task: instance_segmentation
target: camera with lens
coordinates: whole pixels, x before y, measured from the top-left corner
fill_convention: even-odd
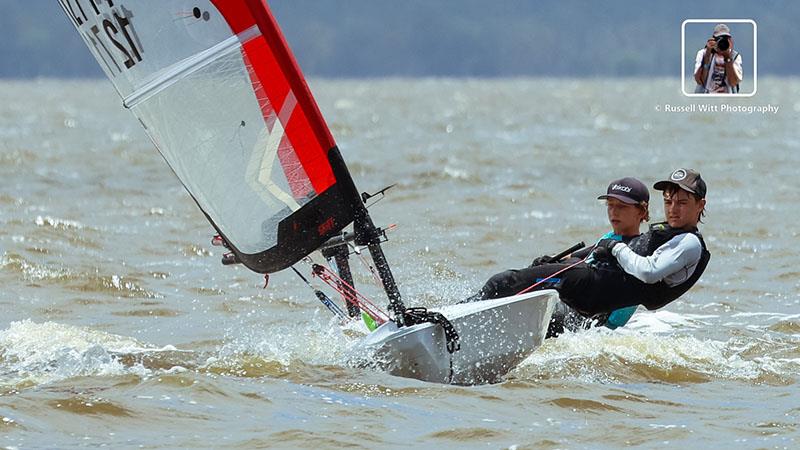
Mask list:
[[[714,38],[714,39],[716,43],[716,48],[720,51],[727,51],[730,47],[730,37],[728,36],[722,35],[724,36],[718,36]]]

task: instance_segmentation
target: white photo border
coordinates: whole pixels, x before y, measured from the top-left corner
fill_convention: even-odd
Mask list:
[[[681,89],[684,96],[691,97],[725,97],[729,98],[734,97],[751,97],[755,95],[758,89],[757,76],[758,71],[757,46],[757,23],[751,19],[685,19],[681,25]],[[686,64],[685,31],[687,23],[750,23],[753,27],[753,89],[752,93],[741,94],[715,93],[703,93],[699,94],[686,92]]]

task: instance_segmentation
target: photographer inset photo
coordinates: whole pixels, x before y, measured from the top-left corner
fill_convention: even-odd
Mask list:
[[[756,45],[757,27],[753,20],[745,19],[688,19],[682,23],[682,93],[687,96],[753,96],[757,89],[757,49]]]

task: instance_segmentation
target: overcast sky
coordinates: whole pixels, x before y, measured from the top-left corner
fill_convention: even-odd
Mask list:
[[[616,76],[679,76],[681,59],[681,24],[683,20],[727,17],[754,19],[757,23],[759,75],[797,75],[800,71],[796,45],[800,40],[800,2],[786,0],[765,2],[740,0],[698,2],[689,0],[663,2],[630,0],[601,1],[577,0],[495,0],[491,2],[472,0],[274,0],[269,3],[305,73],[312,76],[341,77],[422,76],[490,77],[505,76],[568,76],[573,77]],[[103,75],[55,0],[0,0],[0,77],[72,77]],[[747,61],[753,62],[753,33],[745,30],[735,44]],[[706,32],[702,27],[687,42],[686,54],[693,54],[704,42],[693,42]],[[139,0],[143,5],[160,0]],[[126,4],[135,5],[137,0],[124,0]],[[709,35],[714,23],[707,26]]]

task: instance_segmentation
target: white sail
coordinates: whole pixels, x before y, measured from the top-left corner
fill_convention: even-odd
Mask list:
[[[334,142],[266,5],[259,0],[124,0],[58,0],[122,98],[123,104],[135,114],[165,159],[206,215],[239,254],[259,254],[271,249],[281,257],[259,257],[259,271],[269,271],[287,266],[307,253],[309,235],[317,244],[352,221],[351,213],[302,214],[281,229],[281,222],[337,183],[329,158],[332,148],[338,158]],[[302,234],[281,241],[280,232]],[[342,199],[341,191],[333,196]]]

